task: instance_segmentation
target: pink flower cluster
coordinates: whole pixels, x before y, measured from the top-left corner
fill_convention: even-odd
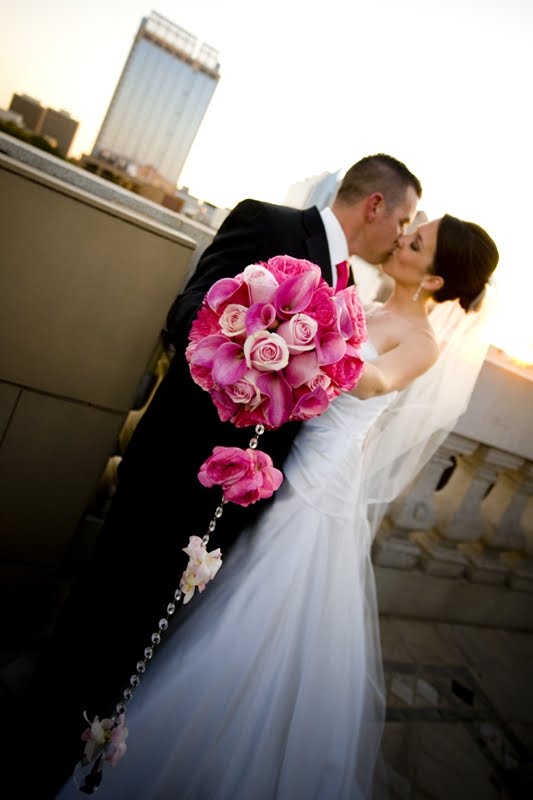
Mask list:
[[[186,355],[193,380],[210,394],[222,421],[230,421],[237,427],[262,424],[269,429],[277,428],[289,420],[305,420],[322,413],[340,392],[352,389],[356,384],[363,365],[358,349],[366,337],[365,317],[354,286],[348,287],[336,293],[323,279],[319,267],[311,262],[286,256],[277,256],[264,263],[248,265],[237,277],[220,279],[209,289],[191,329]]]
[[[243,506],[247,506],[261,499],[270,497],[281,484],[283,477],[281,471],[275,468],[271,458],[264,452],[249,448],[245,450],[237,447],[226,447],[216,446],[212,454],[201,467],[198,476],[202,485],[209,487],[220,485],[223,490],[224,499]]]

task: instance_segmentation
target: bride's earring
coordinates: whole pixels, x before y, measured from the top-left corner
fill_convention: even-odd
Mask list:
[[[412,301],[414,301],[416,302],[419,298],[422,288],[422,281],[419,286],[415,292],[412,296]]]

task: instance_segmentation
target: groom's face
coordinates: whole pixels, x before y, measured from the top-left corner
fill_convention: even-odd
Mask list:
[[[388,258],[398,245],[399,238],[415,217],[418,198],[414,188],[409,186],[400,202],[394,206],[388,208],[384,200],[376,209],[376,215],[372,225],[369,230],[370,235],[371,253],[373,260],[369,263],[381,264]]]

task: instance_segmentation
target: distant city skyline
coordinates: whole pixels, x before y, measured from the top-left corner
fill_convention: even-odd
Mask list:
[[[343,172],[361,156],[384,151],[401,159],[421,179],[424,189],[420,206],[431,219],[448,212],[480,223],[494,236],[502,255],[496,275],[505,311],[498,326],[497,339],[533,354],[533,317],[530,312],[533,283],[530,236],[530,197],[533,180],[533,161],[529,156],[533,132],[529,103],[533,65],[533,4],[522,0],[413,0],[361,4],[348,0],[330,0],[326,6],[317,0],[219,0],[158,0],[156,10],[220,52],[221,78],[178,180],[197,197],[218,206],[230,208],[246,196],[282,203],[290,186],[317,174]],[[90,153],[140,21],[151,10],[144,0],[49,0],[45,7],[28,0],[0,0],[3,39],[0,51],[0,106],[7,107],[13,92],[30,94],[51,107],[67,109],[80,123],[71,154]]]

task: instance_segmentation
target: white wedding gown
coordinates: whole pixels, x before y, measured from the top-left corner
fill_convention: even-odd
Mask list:
[[[128,750],[116,767],[105,765],[99,799],[126,800],[355,800],[373,797],[373,775],[379,751],[384,713],[384,695],[374,581],[370,557],[371,535],[361,495],[361,453],[366,432],[395,394],[362,402],[346,394],[336,399],[325,413],[302,426],[284,469],[285,479],[274,502],[255,527],[243,534],[204,593],[194,596],[175,635],[169,630],[127,708]],[[71,779],[58,796],[62,800],[81,797]],[[372,346],[366,343],[363,353],[366,358],[376,357]],[[260,445],[268,452],[267,433]],[[209,547],[216,548],[216,530]]]

